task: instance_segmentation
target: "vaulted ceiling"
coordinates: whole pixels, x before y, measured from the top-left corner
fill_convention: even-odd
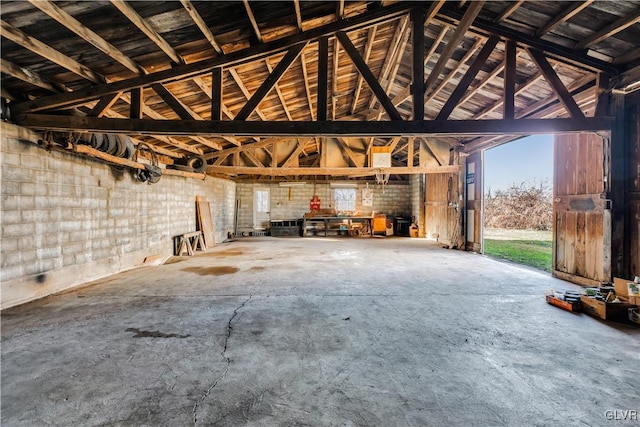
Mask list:
[[[10,100],[11,119],[32,129],[127,133],[135,143],[145,142],[168,163],[196,154],[204,156],[219,173],[236,166],[235,174],[262,175],[268,168],[327,167],[328,138],[350,168],[365,168],[371,147],[388,147],[395,166],[414,167],[418,155],[430,159],[427,164],[448,165],[448,147],[471,151],[499,144],[528,133],[596,128],[604,123],[591,120],[608,113],[600,97],[615,88],[622,92],[635,90],[640,79],[640,1],[438,1],[434,2],[350,1],[207,2],[189,1],[2,1],[2,97]],[[518,119],[550,119],[520,126]]]

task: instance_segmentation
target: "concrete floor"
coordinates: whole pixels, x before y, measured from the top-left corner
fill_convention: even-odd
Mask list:
[[[597,321],[589,316],[569,313],[544,303],[543,294],[549,289],[578,288],[535,271],[472,254],[448,250],[421,239],[260,238],[219,245],[208,253],[164,266],[142,268],[107,278],[88,287],[2,312],[2,426],[74,425],[146,425],[150,426],[231,425],[405,426],[624,425],[622,421],[609,421],[605,415],[640,409],[640,328]]]

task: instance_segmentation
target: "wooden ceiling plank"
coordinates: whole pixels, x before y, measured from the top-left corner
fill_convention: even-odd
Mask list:
[[[291,48],[285,55],[275,68],[273,72],[267,77],[241,110],[236,116],[235,120],[245,121],[262,100],[277,83],[284,74],[298,57],[306,45],[306,43],[302,43]]]
[[[494,23],[500,23],[506,20],[523,4],[525,0],[517,0],[519,1],[512,2],[507,6],[503,12],[494,19]]]
[[[636,48],[634,48],[629,51],[615,58],[614,61],[615,64],[625,64],[640,58],[640,49]]]
[[[399,3],[386,8],[372,11],[353,18],[315,28],[264,44],[247,48],[215,58],[182,65],[143,76],[127,79],[109,84],[103,84],[89,88],[75,91],[70,94],[60,94],[43,97],[14,105],[14,111],[41,111],[53,108],[70,107],[84,104],[88,101],[95,100],[108,93],[121,92],[127,92],[136,87],[149,86],[154,83],[168,83],[190,78],[211,72],[213,68],[221,66],[235,66],[272,55],[303,41],[312,41],[334,33],[339,30],[352,30],[395,19],[406,12],[412,5]]]
[[[53,82],[46,78],[35,72],[19,66],[3,58],[0,62],[0,72],[11,76],[15,78],[41,88],[56,93],[65,92],[70,90],[63,85]]]
[[[245,96],[247,100],[251,99],[252,95],[251,94],[246,87],[243,81],[235,68],[229,68],[228,70],[231,76]],[[257,106],[255,109],[256,114],[264,121],[268,121],[266,117]],[[235,117],[232,119],[235,120]]]
[[[571,116],[575,118],[584,117],[584,114],[560,79],[555,71],[542,52],[534,49],[528,49],[527,51],[536,64],[555,93]]]
[[[429,91],[436,81],[454,52],[459,46],[460,42],[484,5],[484,1],[477,1],[471,3],[460,22],[456,28],[452,36],[448,41],[445,49],[438,59],[438,60],[424,84],[425,96],[426,97]]]
[[[535,36],[540,37],[547,33],[552,31],[556,28],[564,23],[579,13],[584,9],[588,7],[594,0],[588,0],[584,1],[580,1],[572,2],[572,4],[557,15],[550,21],[542,27],[536,31]]]
[[[366,64],[369,60],[373,45],[373,41],[375,37],[377,29],[376,24],[368,29],[367,40],[365,44],[363,59]],[[357,80],[351,107],[351,115],[355,114],[360,95],[363,86],[364,80],[362,74],[357,74]]]
[[[133,24],[151,40],[176,64],[183,64],[185,63],[181,56],[177,53],[161,35],[124,0],[110,0],[113,5]]]
[[[274,86],[274,88],[280,101],[282,107],[289,121],[293,121],[290,111],[287,105],[287,103],[280,88],[277,82]],[[273,68],[270,63],[269,59],[265,59],[265,63],[270,74],[273,72]]]
[[[527,89],[537,82],[542,78],[542,73],[538,72],[535,74],[515,90],[514,95],[515,96]],[[501,98],[483,110],[479,113],[473,116],[474,119],[480,119],[488,114],[492,111],[502,106],[505,98]]]
[[[401,116],[378,81],[345,32],[338,32],[336,35],[341,44],[355,65],[356,67],[380,102],[387,113],[392,120],[402,120]]]
[[[529,106],[519,111],[516,117],[517,119],[521,119],[529,117],[530,115],[539,111],[542,109],[550,108],[556,100],[554,97],[549,97],[551,98],[544,99]],[[567,89],[571,94],[582,87],[591,83],[596,80],[596,75],[587,75],[571,83]],[[575,96],[580,96],[580,93],[576,93]]]
[[[252,27],[259,43],[263,43],[263,39],[258,25],[252,10],[249,4],[248,0],[243,0],[243,3],[248,17]]]
[[[102,84],[107,82],[105,77],[78,62],[64,54],[33,37],[26,34],[17,28],[4,21],[0,21],[0,28],[2,32],[2,37],[6,38],[26,49],[94,83]]]
[[[68,29],[76,34],[131,71],[137,74],[143,73],[142,68],[126,55],[107,41],[52,2],[47,0],[28,0],[33,5]]]
[[[640,22],[640,8],[629,15],[624,16],[612,23],[608,25],[577,43],[574,49],[577,50],[581,50],[586,48],[591,45],[598,43],[606,38],[610,37],[639,22]]]

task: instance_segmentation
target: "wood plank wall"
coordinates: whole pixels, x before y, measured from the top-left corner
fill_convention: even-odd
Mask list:
[[[627,200],[630,202],[627,208],[627,212],[630,237],[629,263],[630,279],[637,275],[640,275],[640,103],[629,109],[629,158],[630,168]]]
[[[457,213],[454,207],[449,206],[449,202],[455,204],[458,200],[458,174],[429,174],[426,179],[425,216],[426,237],[437,241],[447,245],[451,244],[457,218]]]
[[[583,284],[593,284],[592,281],[608,281],[610,276],[610,217],[604,197],[605,187],[604,183],[605,165],[604,151],[606,147],[602,137],[594,134],[567,134],[555,136],[554,163],[554,256],[553,263],[554,275]]]

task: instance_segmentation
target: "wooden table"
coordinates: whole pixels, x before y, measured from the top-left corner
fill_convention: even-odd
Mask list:
[[[353,235],[356,233],[361,233],[365,235],[371,236],[372,230],[372,221],[373,217],[357,216],[322,216],[306,217],[303,218],[302,233],[303,237],[307,236],[311,231],[315,236],[321,231],[326,238],[329,232],[334,232],[338,235],[344,234]]]

